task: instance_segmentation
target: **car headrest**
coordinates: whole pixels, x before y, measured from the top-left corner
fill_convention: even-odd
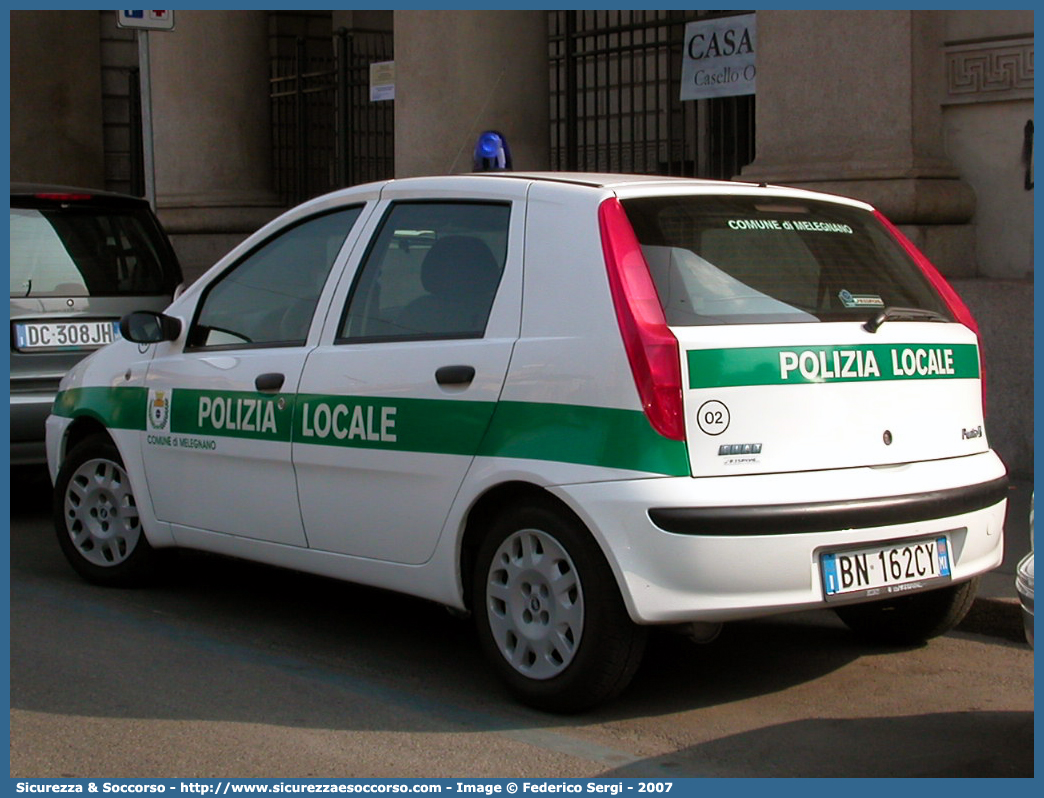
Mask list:
[[[487,245],[479,239],[466,236],[448,236],[437,241],[424,258],[421,268],[421,279],[424,289],[435,296],[450,298],[461,298],[478,295],[489,295],[495,292],[499,279],[499,268],[495,258]]]

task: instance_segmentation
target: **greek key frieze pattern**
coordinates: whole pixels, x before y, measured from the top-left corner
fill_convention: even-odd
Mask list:
[[[947,72],[947,102],[971,102],[993,100],[1016,99],[1032,95],[1034,68],[1034,45],[1032,39],[952,46],[946,50]]]

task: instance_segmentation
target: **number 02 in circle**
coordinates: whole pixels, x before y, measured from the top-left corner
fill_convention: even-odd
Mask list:
[[[706,434],[712,436],[720,435],[728,428],[730,421],[729,409],[721,402],[715,400],[706,402],[699,408],[697,418],[700,429]]]

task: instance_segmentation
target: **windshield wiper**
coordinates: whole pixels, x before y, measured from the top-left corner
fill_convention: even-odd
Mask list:
[[[876,314],[863,325],[864,330],[875,334],[885,321],[903,320],[908,321],[928,321],[949,322],[947,317],[935,311],[916,308],[894,307],[887,307]]]

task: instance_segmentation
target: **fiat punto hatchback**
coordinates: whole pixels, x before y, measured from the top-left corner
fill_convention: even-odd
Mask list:
[[[814,608],[833,608],[854,631],[881,642],[920,641],[951,629],[969,609],[979,575],[1001,563],[1007,477],[984,431],[978,334],[964,305],[920,253],[873,208],[855,201],[762,185],[617,175],[500,173],[405,179],[355,187],[309,201],[253,234],[161,313],[135,312],[121,321],[122,338],[78,365],[63,382],[46,429],[59,543],[75,570],[94,583],[144,582],[165,550],[178,546],[221,553],[413,594],[474,615],[481,645],[512,692],[531,705],[557,711],[582,710],[623,690],[637,668],[649,627],[674,626],[706,639],[725,621]]]

